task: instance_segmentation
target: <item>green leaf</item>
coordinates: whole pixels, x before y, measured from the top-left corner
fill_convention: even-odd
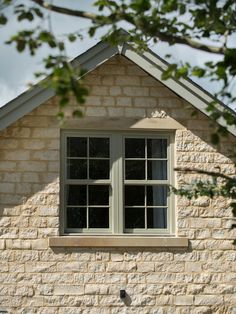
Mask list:
[[[216,145],[219,144],[219,135],[217,133],[213,133],[212,135],[211,133],[211,140],[212,144]]]
[[[166,13],[170,13],[169,12],[177,10],[178,6],[177,1],[175,0],[166,0],[164,1],[163,2],[162,7],[162,11]]]
[[[38,37],[41,41],[45,42],[49,42],[47,41],[52,40],[52,36],[53,37],[51,33],[47,31],[44,31],[40,32],[40,33]]]
[[[64,112],[61,111],[57,113],[57,117],[61,120],[65,119],[64,118]]]
[[[133,0],[130,5],[130,9],[131,8],[137,12],[135,13],[144,13],[142,12],[147,11],[151,8],[151,4],[149,0]]]
[[[64,43],[63,42],[59,42],[58,45],[59,50],[62,51],[65,49]]]
[[[26,7],[22,4],[17,5],[14,7],[17,9]]]
[[[50,40],[49,39],[48,44],[51,48],[53,48],[57,47],[57,45],[55,41],[54,40]]]
[[[186,13],[186,8],[185,3],[184,5],[183,3],[179,5],[179,13],[182,15]]]
[[[176,71],[175,76],[178,80],[180,77],[186,77],[188,74],[188,67],[186,66],[184,66],[180,68]]]
[[[24,50],[26,46],[26,41],[24,40],[18,40],[17,42],[17,46],[16,47],[19,52],[25,51]]]
[[[37,16],[41,18],[43,17],[43,15],[42,11],[38,8],[33,8],[34,11]]]
[[[38,78],[46,75],[46,73],[44,72],[35,72],[34,75],[37,79]]]
[[[69,102],[69,98],[67,97],[62,97],[59,102],[60,107],[65,107]]]
[[[93,37],[95,33],[97,28],[95,27],[90,27],[88,32],[91,38],[92,37]]]
[[[74,34],[70,34],[69,33],[68,38],[70,42],[74,42],[77,38]]]
[[[25,20],[32,21],[34,18],[33,14],[29,11],[28,12],[24,11],[20,14],[19,14],[17,18],[19,22],[20,21]]]
[[[74,117],[79,117],[79,118],[83,116],[83,114],[81,110],[77,109],[75,110],[74,110],[72,114],[73,114]]]
[[[203,77],[205,74],[205,70],[201,68],[197,67],[194,67],[191,73],[193,76],[199,77]]]
[[[8,21],[5,15],[4,14],[0,14],[0,25],[5,25],[7,22]]]
[[[31,21],[35,18],[34,17],[33,15],[30,11],[26,13],[26,19],[30,21]]]
[[[162,79],[165,80],[166,80],[172,77],[173,76],[173,72],[175,72],[177,68],[177,64],[170,64],[165,72],[162,73]]]

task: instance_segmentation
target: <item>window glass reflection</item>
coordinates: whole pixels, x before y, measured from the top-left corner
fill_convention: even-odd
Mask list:
[[[67,188],[67,204],[70,205],[74,206],[77,205],[86,205],[87,201],[87,192],[86,185],[68,185]]]
[[[167,161],[157,160],[151,160],[153,161],[148,160],[147,163],[147,179],[150,180],[167,180]]]
[[[147,211],[147,228],[156,228],[163,229],[167,228],[167,208],[148,208]]]
[[[132,186],[129,185],[125,186],[125,205],[128,206],[144,206],[145,202],[145,186]]]
[[[101,157],[105,158],[109,158],[109,138],[89,138],[89,157],[94,157],[101,158]]]
[[[90,185],[89,188],[89,205],[109,205],[109,186],[107,185]]]
[[[86,207],[68,207],[67,210],[67,227],[70,228],[85,228],[87,227],[86,216]]]
[[[87,157],[87,138],[85,137],[68,137],[67,140],[67,156],[70,157]]]
[[[165,139],[147,139],[147,157],[150,158],[167,158],[167,140]]]
[[[109,228],[109,208],[107,207],[90,207],[89,210],[89,228]]]
[[[70,179],[87,179],[87,160],[85,159],[68,159],[67,162],[67,178]]]
[[[145,160],[126,160],[125,163],[125,179],[130,180],[144,180],[145,178]]]
[[[159,185],[157,186],[147,186],[147,205],[150,206],[167,206],[167,194],[168,190],[167,186],[163,186]]]
[[[129,229],[138,228],[145,228],[145,208],[125,208],[125,228]]]
[[[110,175],[109,173],[110,171],[110,164],[109,160],[90,159],[89,162],[89,179],[109,179]]]
[[[145,158],[145,139],[144,139],[126,138],[125,141],[125,158]]]

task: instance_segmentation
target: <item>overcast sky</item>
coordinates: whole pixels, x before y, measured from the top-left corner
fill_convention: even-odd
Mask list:
[[[30,24],[17,23],[14,18],[11,8],[7,8],[7,12],[10,17],[8,25],[0,28],[0,94],[0,106],[2,106],[27,89],[29,83],[35,82],[34,76],[34,72],[42,69],[42,58],[47,55],[48,49],[41,49],[33,58],[28,52],[18,53],[13,45],[5,45],[4,43],[10,36],[26,26],[30,26]],[[102,31],[98,33],[92,40],[86,33],[90,25],[90,21],[83,19],[54,13],[50,13],[51,19],[51,24],[53,31],[57,34],[62,34],[68,32],[72,32],[80,30],[84,35],[84,40],[67,45],[67,51],[69,56],[73,58],[85,51],[99,41]],[[215,60],[219,58],[218,56],[198,51],[182,45],[169,46],[164,43],[149,47],[163,58],[168,53],[174,54],[174,61],[183,60],[195,65],[203,65],[204,61]],[[79,10],[96,11],[92,4],[95,0],[82,0],[78,1],[70,0],[66,0],[54,1],[54,4],[69,6],[73,8],[78,8],[79,1]],[[199,85],[213,94],[219,88],[218,84],[210,82],[206,79],[196,80]],[[120,24],[124,29],[128,26],[124,24]],[[49,25],[46,19],[45,28]],[[25,0],[24,3],[29,2],[28,0]]]

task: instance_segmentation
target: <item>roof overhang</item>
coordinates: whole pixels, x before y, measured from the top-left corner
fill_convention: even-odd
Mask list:
[[[139,53],[129,45],[125,43],[117,46],[112,46],[105,42],[100,42],[76,58],[71,62],[74,67],[79,66],[86,71],[86,74],[90,72],[111,58],[116,55],[121,55],[127,58],[136,64],[154,78],[160,81],[168,88],[206,115],[209,116],[207,109],[209,103],[216,100],[213,96],[201,88],[191,80],[182,78],[178,80],[171,78],[167,80],[162,80],[161,77],[168,65],[164,60],[150,50],[140,53]],[[0,130],[2,130],[43,103],[45,102],[55,95],[54,91],[49,88],[44,88],[39,84],[14,99],[5,105],[0,110]],[[218,123],[223,126],[227,127],[229,132],[236,136],[236,128],[233,126],[229,126],[222,118]],[[218,110],[222,111],[226,109],[235,114],[235,112],[227,107],[222,103],[217,101],[216,105]]]

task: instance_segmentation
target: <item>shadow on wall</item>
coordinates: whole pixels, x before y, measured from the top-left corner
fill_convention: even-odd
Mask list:
[[[0,203],[0,213],[1,217],[0,222],[0,235],[1,239],[22,240],[33,240],[39,238],[44,238],[48,236],[54,236],[59,234],[59,181],[58,174],[55,173],[53,177],[51,175],[52,182],[48,184],[36,184],[38,189],[32,196],[22,195],[1,194]]]

